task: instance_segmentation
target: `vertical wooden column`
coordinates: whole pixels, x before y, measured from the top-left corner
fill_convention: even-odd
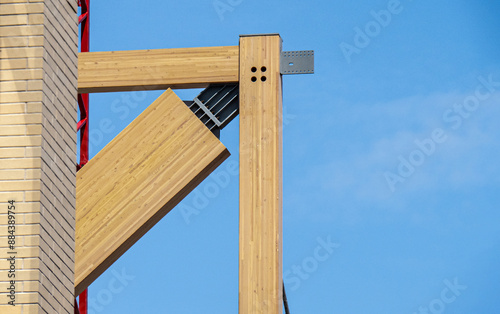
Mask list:
[[[240,42],[240,211],[239,314],[258,313],[275,314],[282,313],[282,84],[280,70],[281,39],[279,35],[261,35],[257,36],[241,36]]]

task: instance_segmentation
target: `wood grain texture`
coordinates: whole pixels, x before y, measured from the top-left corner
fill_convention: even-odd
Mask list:
[[[171,90],[167,90],[139,116],[77,173],[76,200],[75,295],[78,295],[151,228],[219,165],[228,157],[229,153],[222,143],[216,138]]]
[[[275,36],[240,37],[240,208],[240,219],[239,310],[241,314],[251,313],[282,314],[282,302],[282,87],[280,69],[281,37]]]
[[[129,51],[95,52],[80,53],[78,65],[78,93],[108,92],[140,90],[193,88],[204,88],[213,83],[226,83],[238,81],[239,52],[239,46],[219,47],[147,50]]]

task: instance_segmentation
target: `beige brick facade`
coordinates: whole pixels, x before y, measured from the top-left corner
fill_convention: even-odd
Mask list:
[[[75,172],[76,153],[77,85],[77,0],[0,0],[0,313],[73,313],[74,294]],[[15,200],[15,237],[15,306],[9,305],[9,274],[11,250],[8,244],[8,218],[7,213],[9,200]]]

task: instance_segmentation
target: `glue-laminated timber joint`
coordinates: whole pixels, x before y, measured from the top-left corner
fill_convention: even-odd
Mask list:
[[[85,93],[127,91],[146,90],[156,90],[192,88],[205,88],[214,83],[238,83],[239,51],[239,46],[187,48],[127,51],[93,52],[80,53],[78,60],[78,93]]]

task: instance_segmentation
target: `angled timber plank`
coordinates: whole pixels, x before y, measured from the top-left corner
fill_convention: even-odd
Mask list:
[[[139,90],[195,88],[203,88],[213,83],[231,83],[238,82],[239,58],[239,46],[219,47],[186,48],[126,51],[94,52],[80,53],[78,65],[78,93],[110,92]]]
[[[138,117],[77,173],[76,202],[75,294],[78,295],[151,228],[230,155],[224,146],[171,90],[167,90]]]
[[[240,38],[240,159],[240,233],[239,242],[239,314],[281,314],[283,305],[282,300],[282,85],[280,70],[281,38],[277,34],[267,36],[245,36]]]

